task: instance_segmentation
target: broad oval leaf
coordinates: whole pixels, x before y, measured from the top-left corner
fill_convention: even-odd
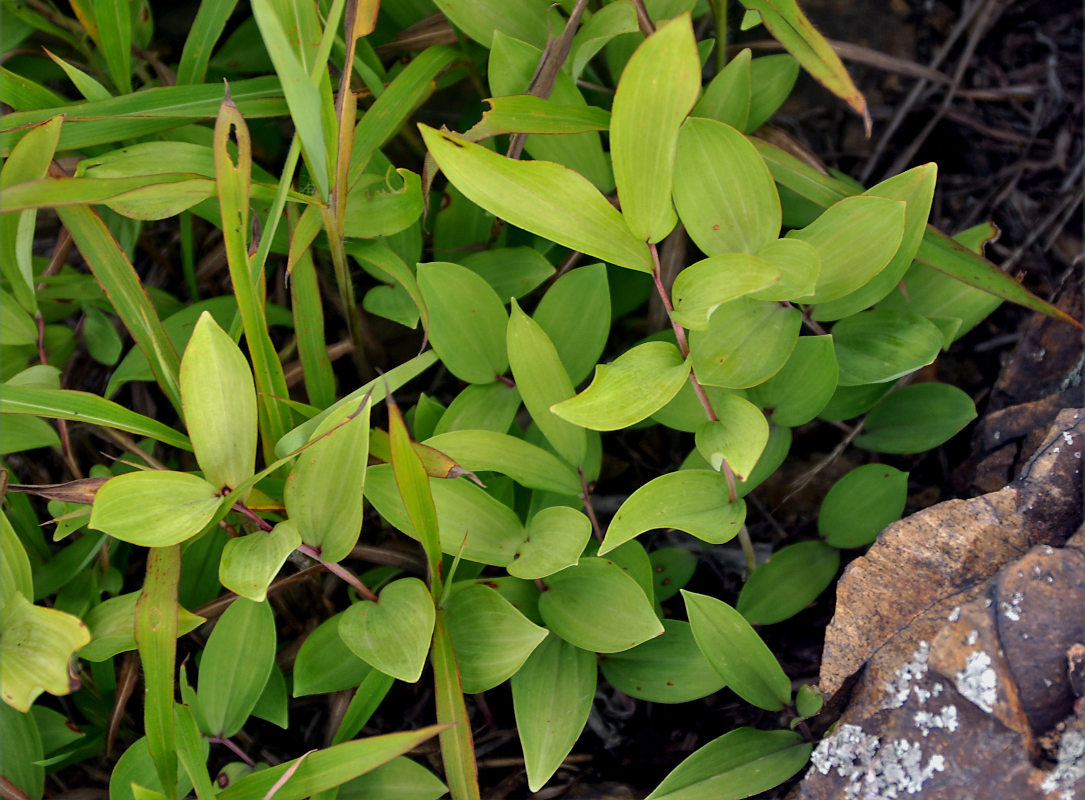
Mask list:
[[[476,584],[453,592],[447,603],[447,623],[460,674],[463,691],[467,693],[478,693],[492,689],[516,673],[534,650],[547,636],[547,631],[531,622],[495,590],[485,585]]]
[[[14,297],[5,291],[0,290],[0,345],[7,346],[29,345],[36,344],[38,337],[38,331],[33,319],[22,307]]]
[[[796,308],[787,308],[776,303],[740,298],[723,305],[715,311],[706,330],[691,332],[690,345],[694,372],[702,384],[734,388],[747,388],[761,383],[775,375],[787,361],[796,344],[801,326],[801,312]]]
[[[861,547],[872,543],[880,531],[901,517],[906,503],[908,474],[886,464],[865,464],[850,471],[834,483],[823,499],[818,516],[818,532],[832,547],[843,548]]]
[[[581,511],[565,506],[553,506],[541,510],[533,516],[526,527],[524,543],[518,548],[513,561],[507,568],[510,575],[529,580],[543,578],[576,564],[591,535],[591,522]]]
[[[675,206],[691,238],[706,255],[711,256],[733,253],[755,253],[762,247],[779,236],[782,213],[778,194],[768,168],[755,148],[743,134],[726,124],[713,120],[691,117],[682,127],[679,137],[673,189]]]
[[[393,235],[410,227],[424,212],[424,202],[420,175],[406,169],[397,169],[398,181],[382,175],[362,175],[351,187],[348,193],[343,223],[344,236],[355,238],[373,238]]]
[[[447,480],[430,478],[430,486],[438,520],[440,545],[443,552],[454,555],[462,551],[463,559],[503,567],[511,562],[524,537],[524,530],[515,512],[477,486],[462,480]],[[417,538],[404,506],[390,465],[376,465],[368,470],[366,496],[384,519],[407,535]]]
[[[323,621],[306,637],[297,653],[292,672],[292,688],[294,697],[328,693],[358,687],[373,670],[369,664],[356,656],[342,639],[339,633],[339,625],[345,610]]]
[[[542,448],[510,435],[486,430],[457,430],[435,436],[427,440],[424,444],[446,454],[465,469],[473,471],[494,471],[506,475],[527,488],[574,495],[581,491],[580,479],[570,465]]]
[[[642,588],[618,565],[606,558],[581,558],[579,563],[544,579],[546,588],[539,600],[539,611],[550,630],[573,645],[594,652],[618,652],[629,649],[662,633],[663,628]],[[599,625],[596,613],[607,614],[607,625]]]
[[[550,338],[574,386],[582,382],[591,372],[602,353],[610,332],[611,314],[610,297],[605,264],[594,264],[579,267],[562,276],[546,291],[532,317]]]
[[[350,408],[328,416],[315,430],[309,440],[314,443],[299,454],[287,477],[284,489],[284,499],[288,516],[295,524],[303,542],[319,550],[323,560],[336,563],[346,557],[357,541],[362,525],[363,511],[362,496],[366,481],[369,446],[369,423],[371,402],[363,399],[361,408]]]
[[[657,477],[638,488],[622,505],[614,516],[598,552],[604,554],[646,531],[659,528],[674,528],[685,531],[710,544],[719,544],[730,540],[737,534],[745,520],[745,503],[740,500],[730,504],[726,480],[719,472],[706,470],[681,470]]]
[[[617,265],[645,272],[652,272],[652,260],[647,246],[630,232],[622,216],[586,178],[562,166],[549,162],[512,160],[447,133],[437,131],[425,125],[418,125],[428,149],[449,180],[471,201],[512,224],[565,246]]]
[[[220,617],[206,644],[200,664],[197,692],[200,708],[212,734],[216,736],[233,736],[244,724],[258,701],[273,667],[276,648],[275,620],[269,604],[237,598]]]
[[[435,4],[443,14],[468,36],[487,48],[491,47],[494,35],[498,32],[541,47],[546,45],[548,27],[546,5],[532,0],[485,0],[468,4],[457,3],[453,0],[435,0]]]
[[[751,292],[749,296],[753,299],[775,301],[791,300],[809,295],[814,291],[821,268],[821,260],[817,249],[807,242],[799,239],[783,238],[770,241],[759,249],[756,254],[759,258],[769,262],[780,271],[780,280],[764,289]]]
[[[726,395],[720,399],[718,410],[719,420],[705,422],[695,434],[696,447],[714,469],[721,470],[725,460],[738,478],[742,482],[748,478],[766,446],[769,436],[769,425],[761,411],[749,401],[734,395]]]
[[[652,572],[654,595],[657,602],[664,602],[678,593],[691,579],[699,563],[698,557],[692,551],[679,547],[666,547],[651,551],[649,555]]]
[[[907,454],[923,452],[943,444],[976,417],[976,410],[972,399],[958,388],[943,383],[924,383],[904,387],[887,395],[872,408],[866,419],[865,432],[855,439],[856,446],[882,453]]]
[[[766,382],[749,390],[748,397],[763,409],[766,415],[776,424],[795,428],[812,420],[824,409],[832,397],[838,382],[838,369],[832,336],[800,336],[790,357],[782,369]]]
[[[904,233],[906,204],[902,201],[870,196],[854,196],[843,199],[831,206],[809,225],[787,235],[812,244],[817,249],[821,260],[821,267],[814,293],[801,299],[804,304],[822,303],[844,297],[870,281],[887,266],[900,246]]]
[[[503,303],[485,280],[467,268],[448,262],[418,264],[418,283],[430,315],[429,335],[435,351],[452,373],[467,383],[490,384],[507,369],[508,359],[506,354],[505,335],[508,319]]]
[[[699,699],[722,689],[726,683],[697,647],[688,622],[667,619],[663,621],[665,630],[662,635],[626,651],[605,656],[600,660],[600,667],[607,680],[616,688],[633,697],[651,702],[681,703]]]
[[[406,757],[400,756],[359,777],[342,784],[338,789],[337,800],[438,800],[447,794],[448,789],[442,781],[426,768]]]
[[[104,661],[120,653],[136,649],[135,630],[136,604],[141,592],[136,591],[110,598],[96,605],[85,615],[84,620],[91,634],[91,641],[79,651],[79,658],[95,662]],[[196,629],[207,620],[203,617],[198,616],[177,605],[177,635],[182,636]]]
[[[284,520],[276,525],[271,532],[257,531],[241,537],[230,539],[223,549],[219,566],[219,579],[223,586],[239,595],[255,602],[265,600],[267,588],[278,573],[288,557],[303,541],[293,520]]]
[[[435,622],[435,608],[428,589],[420,579],[411,577],[396,580],[382,588],[377,603],[366,600],[355,603],[342,614],[338,628],[340,637],[353,653],[380,671],[405,682],[414,683],[420,678],[429,650]]]
[[[91,512],[89,527],[130,543],[150,547],[165,547],[185,541],[201,531],[211,522],[222,502],[222,497],[211,483],[191,474],[171,471],[130,472],[110,479],[97,491]]]
[[[686,328],[693,329],[704,329],[708,327],[710,317],[720,305],[741,296],[753,293],[779,282],[782,271],[767,260],[747,254],[725,254],[711,257],[695,263],[684,269],[676,276],[672,290],[674,310],[671,316],[674,321]]]
[[[716,120],[740,130],[744,130],[750,113],[751,87],[751,49],[744,48],[728,62],[724,69],[717,73],[705,88],[701,97],[691,112],[691,116]]]
[[[752,59],[750,66],[750,81],[751,89],[748,118],[741,130],[745,133],[752,133],[762,126],[783,104],[791,94],[799,74],[799,63],[789,54],[775,54]]]
[[[942,348],[943,336],[938,327],[926,319],[915,314],[875,310],[856,314],[841,320],[831,329],[839,370],[839,385],[852,386],[892,381],[933,362]]]
[[[683,590],[682,594],[694,636],[700,649],[734,692],[751,704],[772,711],[781,710],[791,699],[790,682],[772,653],[742,615],[729,605],[712,597]]]
[[[796,733],[784,730],[766,731],[743,727],[730,732],[704,745],[678,765],[646,800],[737,800],[757,795],[782,783],[807,765],[813,746]]]
[[[180,388],[186,423],[195,454],[206,479],[218,489],[229,491],[238,486],[254,474],[257,439],[257,418],[256,395],[252,374],[247,361],[231,337],[219,327],[207,311],[200,315],[181,360]]]
[[[551,406],[553,412],[573,424],[594,430],[617,430],[644,420],[671,400],[688,378],[690,366],[674,345],[668,342],[653,341],[637,345],[607,365],[599,365],[592,383],[583,392],[569,399]]]
[[[840,561],[839,550],[820,541],[807,541],[787,546],[777,551],[751,574],[743,587],[735,607],[752,625],[774,624],[792,617],[811,603],[831,584],[836,575]]]
[[[507,332],[507,347],[511,369],[521,396],[532,418],[556,452],[574,466],[579,466],[584,462],[587,451],[587,436],[582,428],[563,419],[552,410],[552,406],[573,396],[574,388],[553,344],[541,326],[521,311],[517,303],[513,300]]]
[[[69,663],[74,653],[90,641],[91,635],[84,623],[76,617],[60,610],[33,605],[21,592],[17,592],[8,599],[0,613],[0,693],[4,702],[21,712],[29,712],[32,703],[43,690],[56,695],[65,695],[74,690],[69,672]]]
[[[515,719],[524,755],[529,787],[532,792],[540,790],[562,763],[583,731],[592,707],[597,679],[597,668],[594,654],[574,646],[551,634],[533,652],[524,665],[511,679]]]
[[[467,430],[485,430],[500,433],[508,432],[521,405],[521,396],[516,387],[511,387],[500,380],[487,384],[469,384],[457,395],[442,414],[433,431],[438,436],[452,431]]]
[[[618,84],[611,111],[610,144],[616,185],[623,215],[634,236],[641,241],[658,242],[674,229],[676,218],[670,195],[675,169],[675,154],[680,127],[699,95],[701,66],[689,15],[682,15],[661,26],[639,46],[627,63]]]
[[[519,298],[529,293],[552,277],[556,270],[538,250],[530,247],[494,247],[489,249],[460,256],[456,262],[473,271],[485,280],[503,302],[512,297]],[[576,274],[577,270],[568,274]]]

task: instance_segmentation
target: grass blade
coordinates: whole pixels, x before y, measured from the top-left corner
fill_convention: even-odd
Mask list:
[[[439,736],[446,781],[453,800],[479,800],[480,796],[477,767],[470,725],[462,691],[459,673],[447,626],[445,611],[438,607],[431,656],[434,673],[437,715],[438,723],[451,724]]]
[[[237,0],[221,0],[217,2],[200,4],[197,14],[185,43],[178,68],[176,82],[180,85],[201,83],[205,78],[212,49],[222,34],[229,18],[237,6]]]
[[[96,21],[98,25],[98,42],[114,84],[121,93],[132,93],[131,68],[132,22],[128,0],[95,0],[94,5]]]

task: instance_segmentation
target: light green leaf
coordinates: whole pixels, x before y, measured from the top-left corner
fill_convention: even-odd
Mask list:
[[[26,416],[14,416],[3,419],[3,439],[0,443],[0,454],[5,455],[46,447],[61,447],[61,441],[57,432],[44,420],[38,418]]]
[[[679,547],[665,547],[653,551],[649,554],[655,599],[659,603],[666,601],[678,593],[691,579],[699,562],[697,556],[689,550]]]
[[[709,742],[680,763],[649,796],[648,800],[737,800],[759,794],[784,782],[807,764],[813,745],[804,741],[799,734],[784,730],[766,731],[743,727],[735,730]]]
[[[517,303],[513,300],[507,332],[507,348],[511,369],[520,394],[532,418],[556,452],[574,466],[580,466],[584,461],[587,450],[587,439],[584,429],[559,417],[552,409],[553,405],[572,397],[574,393],[573,386],[549,337],[537,323],[521,311]]]
[[[508,319],[503,303],[485,280],[467,268],[448,262],[418,264],[418,283],[430,315],[429,335],[435,351],[453,374],[466,382],[484,384],[492,382],[506,371],[508,364],[505,341]]]
[[[401,756],[390,761],[359,777],[342,784],[338,789],[337,800],[438,800],[447,793],[447,788],[443,782],[427,769],[410,759]]]
[[[339,635],[354,654],[379,670],[400,680],[411,683],[418,682],[429,650],[435,619],[434,605],[425,584],[417,578],[403,578],[386,585],[380,593],[378,603],[364,600],[354,604],[345,611],[339,622]]]
[[[746,620],[735,609],[716,598],[683,590],[682,594],[694,636],[700,649],[734,692],[751,704],[773,711],[783,708],[791,700],[790,682],[772,653]]]
[[[178,757],[189,779],[193,784],[198,800],[213,800],[215,793],[208,772],[207,764],[209,745],[201,736],[194,713],[189,706],[175,702],[173,709],[174,713],[174,726],[177,732],[176,743]]]
[[[609,128],[610,115],[604,110],[594,106],[565,105],[530,94],[519,94],[485,99],[491,109],[483,113],[483,119],[469,130],[469,136],[477,141],[494,136],[513,133],[568,134],[605,130]]]
[[[508,159],[479,146],[420,124],[420,130],[430,152],[450,181],[471,201],[512,224],[565,246],[617,265],[645,272],[651,272],[652,262],[647,246],[631,234],[622,216],[588,180],[566,168],[549,162],[527,162]]]
[[[109,800],[140,800],[145,797],[154,800],[165,797],[161,783],[150,755],[147,737],[141,737],[128,747],[118,760],[110,776],[109,787]],[[182,771],[177,776],[174,797],[185,797],[192,788],[191,782],[186,772]]]
[[[618,0],[604,6],[595,12],[577,31],[571,46],[571,74],[574,79],[579,79],[588,63],[611,39],[620,34],[637,32],[638,28],[635,8],[629,0]]]
[[[701,97],[691,112],[691,116],[716,120],[739,130],[745,130],[750,110],[751,86],[751,52],[749,48],[744,48],[728,62],[724,69],[717,73],[705,88]]]
[[[676,218],[670,195],[675,169],[675,155],[680,126],[696,101],[700,87],[700,62],[689,16],[681,16],[661,26],[641,44],[627,63],[619,81],[612,107],[610,136],[611,154],[622,213],[635,238],[640,241],[659,242],[675,227]]]
[[[56,695],[68,695],[73,689],[69,672],[69,662],[74,652],[90,642],[90,633],[82,621],[72,615],[55,609],[35,606],[21,592],[17,591],[9,596],[0,612],[0,695],[5,703],[22,712],[28,712],[36,697],[44,690]]]
[[[528,42],[540,48],[547,44],[547,5],[531,0],[481,0],[465,6],[452,0],[434,0],[434,3],[441,12],[469,37],[485,47],[490,49],[495,33],[499,32],[507,36]]]
[[[611,313],[609,289],[605,264],[596,264],[579,267],[562,276],[546,291],[532,317],[551,340],[574,386],[580,384],[591,372],[602,353],[610,332]]]
[[[690,345],[694,372],[702,384],[735,388],[746,388],[762,383],[777,373],[787,361],[796,344],[801,326],[801,312],[796,308],[786,308],[777,303],[739,298],[719,307],[714,313],[706,330],[691,332]]]
[[[707,660],[698,648],[688,622],[667,619],[663,621],[665,631],[662,635],[624,652],[605,655],[600,662],[600,667],[608,681],[616,688],[633,697],[651,702],[670,703],[682,703],[698,699],[718,691],[725,686],[725,681]]]
[[[799,63],[787,53],[758,57],[751,62],[750,77],[751,89],[750,108],[746,123],[741,129],[744,133],[753,133],[771,118],[791,94],[799,73]]]
[[[382,175],[362,175],[353,185],[348,193],[343,228],[345,236],[355,238],[372,238],[392,235],[408,228],[423,214],[424,206],[420,175],[406,169],[397,169],[398,179],[387,178]]]
[[[483,430],[504,433],[509,430],[521,405],[521,399],[517,388],[499,380],[488,384],[471,384],[464,388],[454,399],[441,416],[434,430],[434,434],[439,436],[452,431],[467,430]]]
[[[176,81],[178,85],[202,83],[205,77],[212,50],[225,29],[227,22],[237,5],[237,0],[224,0],[224,1],[200,5],[186,39],[177,71]]]
[[[814,291],[821,267],[821,261],[817,250],[807,242],[798,239],[784,238],[770,241],[759,249],[756,254],[760,258],[772,264],[780,270],[781,279],[767,288],[749,293],[753,299],[773,301],[791,300],[808,295]]]
[[[728,489],[725,477],[716,471],[702,470],[681,470],[660,476],[639,487],[622,505],[612,519],[600,548],[600,554],[606,553],[646,531],[658,528],[677,528],[713,545],[729,541],[737,534],[745,520],[746,507],[744,501],[728,502]]]
[[[891,381],[917,370],[933,362],[941,349],[943,338],[939,328],[924,318],[907,312],[899,313],[876,310],[855,314],[840,321],[831,329],[839,371],[839,383],[844,387]]]
[[[719,420],[705,422],[696,433],[696,447],[714,469],[721,470],[724,460],[728,463],[739,481],[744,481],[750,475],[767,443],[769,435],[769,425],[761,411],[750,402],[734,395],[726,395],[720,398]]]
[[[855,439],[856,446],[882,453],[907,454],[923,452],[941,445],[976,418],[976,410],[972,399],[958,388],[943,383],[923,383],[904,387],[887,395],[872,408],[866,419],[865,432]]]
[[[121,93],[132,93],[131,68],[132,19],[128,0],[94,0],[93,4],[98,33],[97,40],[107,65],[114,84]]]
[[[44,791],[45,769],[40,763],[44,758],[43,742],[36,719],[36,714],[19,712],[5,702],[0,704],[0,741],[4,752],[3,777],[32,800],[41,800]]]
[[[836,575],[840,561],[840,551],[820,541],[806,541],[784,547],[774,553],[769,560],[757,568],[745,582],[735,607],[751,624],[760,625],[774,624],[790,618],[808,606],[831,584]]]
[[[599,365],[591,385],[578,395],[551,406],[553,413],[576,425],[594,430],[617,430],[644,420],[671,400],[688,378],[690,366],[674,345],[667,342],[654,341],[635,346],[607,365]]]
[[[778,195],[769,170],[753,146],[742,133],[721,122],[692,117],[682,126],[679,136],[674,183],[674,204],[693,242],[708,256],[740,252],[753,253],[779,236],[782,212]]]
[[[136,649],[135,630],[135,615],[139,592],[137,591],[110,598],[96,605],[86,614],[84,621],[91,634],[91,641],[79,651],[79,658],[93,662],[104,661],[120,653]],[[204,617],[196,615],[177,605],[177,636],[184,635],[196,629],[206,621]]]
[[[30,561],[25,549],[6,514],[0,511],[0,609],[19,592],[26,598],[33,598],[33,582]]]
[[[581,491],[580,481],[575,471],[566,463],[548,451],[512,436],[485,430],[458,430],[438,435],[427,440],[425,444],[446,454],[465,469],[472,471],[493,471],[503,473],[527,488],[574,495]]]
[[[554,275],[555,269],[539,251],[529,247],[495,247],[468,254],[458,257],[458,263],[476,273],[486,281],[504,303],[510,297],[520,298],[539,286]]]
[[[834,483],[825,496],[818,515],[818,532],[832,547],[845,548],[861,547],[872,543],[880,531],[901,517],[906,503],[908,474],[887,465],[874,463],[855,468]]]
[[[773,423],[795,428],[812,420],[823,410],[832,397],[837,385],[838,369],[832,336],[800,336],[790,357],[781,370],[766,382],[749,390],[748,397],[763,409]]]
[[[38,336],[37,327],[28,313],[23,309],[12,295],[0,289],[0,345],[7,346],[32,345],[37,343]]]
[[[595,652],[618,652],[629,649],[662,633],[663,629],[642,589],[633,578],[613,562],[603,558],[582,558],[576,566],[569,567],[544,579],[546,590],[539,599],[539,611],[550,630],[575,646]],[[601,626],[594,615],[584,613],[586,609],[596,609],[607,613],[607,625]]]
[[[453,592],[447,603],[447,616],[448,628],[460,672],[463,691],[467,693],[478,693],[492,689],[516,673],[534,650],[547,636],[547,631],[531,622],[518,611],[494,589],[480,584],[476,584]]]
[[[200,707],[212,735],[229,737],[237,733],[250,715],[266,684],[274,663],[276,644],[275,620],[269,603],[237,598],[219,619],[206,644],[200,664],[197,691]]]
[[[671,317],[679,324],[688,329],[706,329],[714,311],[724,303],[744,295],[751,294],[780,282],[781,271],[770,262],[756,256],[736,253],[715,256],[699,261],[684,269],[676,276],[672,290],[674,310]]]
[[[517,550],[513,562],[508,565],[509,574],[521,578],[532,580],[546,577],[577,563],[591,535],[591,522],[583,513],[566,506],[553,506],[541,510],[534,515],[527,525],[524,542]]]
[[[239,538],[233,538],[225,545],[219,566],[219,579],[224,587],[254,602],[265,600],[267,588],[278,573],[288,557],[303,541],[293,520],[284,520],[276,525],[271,532],[258,531]]]
[[[99,489],[93,504],[89,524],[90,528],[103,531],[120,540],[147,547],[166,547],[186,540],[199,533],[211,522],[222,502],[222,497],[215,486],[192,474],[169,471],[150,471],[129,473],[112,478]]]
[[[514,711],[528,776],[529,789],[534,792],[542,788],[565,759],[583,730],[590,712],[596,688],[597,670],[594,654],[576,647],[551,634],[535,650],[524,665],[511,679]]]
[[[339,624],[345,610],[325,620],[312,631],[302,644],[294,664],[293,675],[293,696],[298,697],[340,691],[358,686],[372,670],[368,664],[356,656],[345,644],[339,634]]]

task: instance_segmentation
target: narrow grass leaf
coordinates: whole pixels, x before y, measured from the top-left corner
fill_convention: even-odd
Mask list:
[[[130,7],[128,0],[95,0],[93,4],[95,17],[98,28],[98,43],[107,65],[114,84],[121,94],[132,92],[131,69],[132,23]]]
[[[457,660],[447,622],[447,611],[438,607],[436,614],[436,620],[431,658],[434,674],[437,723],[448,726],[440,734],[441,754],[450,795],[453,800],[480,800],[478,773],[470,721],[465,704]]]
[[[227,22],[237,6],[237,0],[222,0],[222,2],[200,4],[184,45],[177,71],[176,85],[198,84],[204,81],[212,51],[225,29]]]
[[[174,722],[176,733],[177,755],[194,788],[198,800],[213,800],[216,793],[209,776],[206,762],[208,745],[202,738],[193,711],[186,705],[174,703]]]
[[[415,452],[405,423],[397,405],[389,398],[389,435],[392,467],[398,489],[411,522],[411,526],[424,548],[430,570],[429,577],[431,588],[440,589],[441,579],[439,567],[441,552],[438,518],[433,496],[430,489],[430,480],[421,461]]]

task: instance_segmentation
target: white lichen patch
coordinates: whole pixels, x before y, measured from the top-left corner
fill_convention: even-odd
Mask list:
[[[945,758],[939,754],[932,755],[925,765],[920,744],[903,739],[892,740],[883,744],[878,737],[864,732],[860,726],[843,725],[832,735],[821,741],[812,755],[812,765],[824,776],[834,771],[846,780],[844,797],[848,800],[864,800],[868,798],[892,800],[906,794],[917,794],[934,773],[945,770]]]
[[[978,632],[973,628],[969,633],[966,640],[966,644],[969,646],[975,645],[978,640]]]
[[[1014,592],[1010,600],[1000,602],[1000,608],[1003,616],[1010,620],[1015,622],[1020,620],[1021,616],[1021,605],[1023,600],[1023,596],[1021,592]]]
[[[1073,435],[1067,431],[1062,431],[1062,437],[1066,445],[1072,445],[1074,440],[1073,439]]]
[[[911,690],[913,682],[922,678],[927,672],[927,667],[929,656],[929,644],[925,641],[919,641],[919,647],[912,655],[910,660],[901,665],[895,672],[892,680],[884,684],[886,696],[882,704],[882,709],[901,708],[907,700]]]
[[[957,605],[959,606],[955,606],[948,616],[947,620],[952,623],[956,623],[960,619],[961,611],[961,606]]]
[[[942,707],[939,713],[935,714],[923,710],[915,712],[914,719],[916,726],[925,738],[931,730],[942,729],[952,732],[956,731],[959,725],[957,708],[953,705],[947,705]]]
[[[964,669],[956,674],[956,686],[959,693],[989,714],[993,710],[997,697],[997,674],[991,666],[991,659],[989,655],[981,650],[969,655],[966,660]]]
[[[1074,800],[1075,790],[1085,776],[1085,736],[1079,731],[1073,730],[1065,733],[1061,738],[1056,766],[1043,782],[1041,788],[1049,794],[1060,790],[1062,800]]]

